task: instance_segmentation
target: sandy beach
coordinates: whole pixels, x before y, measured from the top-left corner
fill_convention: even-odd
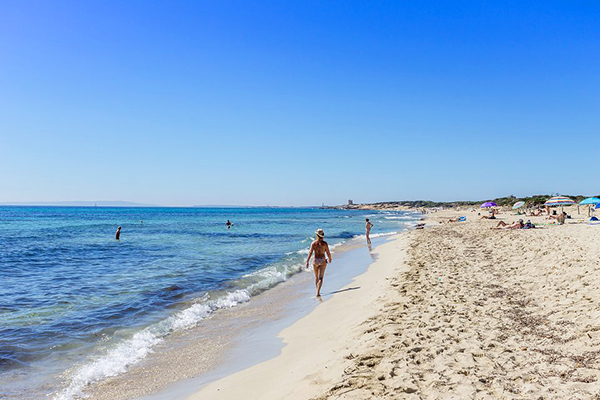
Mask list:
[[[600,190],[598,183],[600,56],[600,2],[346,1],[57,1],[0,0],[0,105],[0,400],[98,400],[555,399],[600,399],[600,220]]]
[[[554,225],[544,217],[529,217],[539,228],[528,230],[491,230],[499,221],[479,220],[478,211],[446,211],[429,214],[426,229],[407,232],[376,248],[376,260],[363,275],[279,334],[285,345],[279,356],[211,383],[189,398],[200,399],[260,398],[265,399],[365,399],[370,398],[489,399],[587,399],[600,397],[600,297],[597,292],[600,266],[600,226],[590,225],[573,209],[567,211],[575,217],[562,226]],[[504,211],[497,219],[512,223],[521,217]],[[460,215],[468,217],[465,223],[439,223]]]

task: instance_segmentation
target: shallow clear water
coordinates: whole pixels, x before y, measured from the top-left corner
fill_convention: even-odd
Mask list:
[[[73,398],[89,383],[124,371],[127,366],[140,360],[168,333],[195,325],[216,309],[232,307],[299,271],[316,228],[323,228],[330,246],[364,233],[364,217],[369,216],[375,225],[373,235],[402,230],[416,218],[411,213],[285,208],[103,208],[63,207],[0,207],[0,384],[0,397],[32,398],[42,392],[53,393],[56,398]],[[121,241],[115,240],[114,233],[119,224],[122,228]],[[228,218],[235,224],[230,230],[224,226]],[[58,391],[59,381],[66,387]]]

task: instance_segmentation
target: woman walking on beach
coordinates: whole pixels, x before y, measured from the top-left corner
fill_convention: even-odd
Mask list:
[[[314,255],[313,267],[315,276],[316,296],[320,298],[320,292],[323,282],[324,275],[327,264],[327,262],[331,263],[332,259],[330,251],[327,242],[324,241],[324,232],[321,228],[316,231],[316,240],[312,242],[306,263],[306,267],[308,270],[310,260],[313,253]],[[326,254],[329,259],[329,261],[327,261]]]

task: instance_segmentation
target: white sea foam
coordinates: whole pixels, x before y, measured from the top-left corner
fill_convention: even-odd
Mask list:
[[[345,241],[341,241],[343,242],[336,243],[330,246],[329,245],[330,250],[332,250],[346,243]],[[308,250],[307,253],[305,254],[308,254]]]
[[[55,400],[69,400],[79,397],[86,397],[83,391],[86,386],[92,382],[108,377],[115,376],[124,372],[128,366],[142,359],[150,352],[152,347],[162,340],[147,328],[137,333],[130,339],[121,343],[105,355],[85,364],[78,369],[69,385],[65,389],[54,396]]]
[[[248,289],[251,295],[255,295],[282,282],[286,281],[290,276],[302,270],[302,264],[297,263],[295,264],[288,264],[277,266],[271,266],[244,276],[256,282],[248,286]]]
[[[206,295],[190,306],[174,314],[162,321],[148,327],[136,333],[130,338],[122,341],[102,355],[90,359],[74,371],[73,376],[67,387],[53,396],[53,400],[69,400],[85,396],[84,390],[90,384],[105,378],[118,375],[126,371],[129,366],[139,361],[152,352],[152,347],[163,340],[162,338],[172,332],[187,329],[197,324],[218,309],[231,308],[239,304],[249,301],[252,296],[286,280],[290,276],[302,270],[302,265],[297,263],[289,263],[276,266],[270,266],[243,276],[240,283],[248,285],[244,288],[235,290],[217,298],[213,299]]]
[[[370,237],[371,239],[376,238],[394,235],[400,233],[396,231],[393,231],[391,232],[378,233],[370,234]],[[355,236],[355,239],[361,239],[361,240],[366,238],[366,235],[362,234],[364,235],[359,235]]]
[[[394,232],[377,233],[373,234],[370,235],[371,238],[375,238],[389,236],[394,235],[400,233],[396,231],[392,231]]]
[[[150,326],[136,333],[131,338],[123,340],[103,355],[97,356],[89,360],[75,370],[71,380],[66,388],[54,395],[53,400],[69,400],[79,397],[85,397],[84,389],[90,384],[105,378],[118,375],[126,371],[127,367],[139,361],[152,352],[152,348],[171,332],[186,329],[192,327],[218,309],[230,308],[250,300],[251,296],[249,289],[241,289],[226,293],[226,295],[213,300],[206,300],[206,296],[198,301],[200,301],[160,322]]]

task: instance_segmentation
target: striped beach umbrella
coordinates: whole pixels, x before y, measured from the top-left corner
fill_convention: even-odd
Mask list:
[[[556,196],[547,200],[544,204],[546,206],[566,206],[570,205],[575,204],[575,201],[574,201],[568,197],[564,196]]]
[[[512,208],[513,210],[516,209],[523,207],[525,204],[525,202],[524,201],[520,201],[516,203],[515,203]]]

